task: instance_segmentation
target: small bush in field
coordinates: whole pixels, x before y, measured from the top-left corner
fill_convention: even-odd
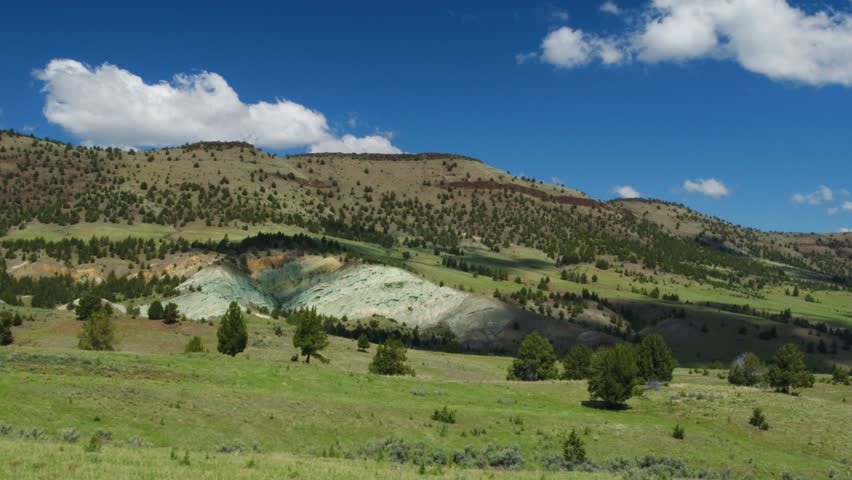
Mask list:
[[[679,424],[674,427],[672,434],[673,438],[683,440],[685,436],[685,432],[683,426],[682,428]]]
[[[456,412],[452,410],[449,410],[447,406],[445,406],[441,409],[436,409],[433,413],[431,417],[432,420],[450,424],[454,424],[456,421],[456,417],[455,419]]]

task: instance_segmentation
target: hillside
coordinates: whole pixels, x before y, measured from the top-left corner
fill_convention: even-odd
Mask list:
[[[600,202],[568,188],[516,177],[471,158],[447,154],[387,155],[310,154],[278,157],[243,143],[210,142],[169,149],[139,152],[78,147],[2,131],[0,135],[0,203],[0,228],[5,234],[2,248],[10,281],[0,283],[0,300],[53,307],[72,301],[88,288],[85,283],[141,276],[157,284],[128,294],[101,286],[105,298],[142,308],[156,298],[174,299],[189,318],[216,317],[234,297],[244,298],[243,279],[253,286],[243,308],[271,310],[313,306],[334,317],[386,318],[410,330],[424,324],[450,330],[464,348],[510,353],[526,332],[547,331],[561,352],[578,341],[595,345],[657,332],[667,337],[682,363],[727,362],[746,349],[766,355],[784,341],[799,342],[822,368],[849,361],[852,317],[849,276],[852,265],[852,234],[817,235],[764,232],[736,226],[673,204],[644,200]],[[426,290],[449,287],[442,300],[418,314],[404,301],[395,309],[380,305],[395,296],[378,295],[358,310],[344,291],[334,299],[327,292],[341,287],[338,279],[327,278],[285,299],[290,288],[278,273],[258,273],[281,256],[302,254],[285,249],[276,253],[261,245],[237,251],[218,248],[220,239],[238,240],[261,232],[279,232],[337,239],[345,252],[339,260],[402,268],[423,279]],[[279,278],[260,289],[265,275]],[[224,262],[218,271],[203,268]]]

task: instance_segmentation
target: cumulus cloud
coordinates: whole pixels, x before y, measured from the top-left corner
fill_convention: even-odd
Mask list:
[[[839,231],[841,233],[848,233],[852,232],[852,229],[848,228],[840,228]]]
[[[836,207],[829,208],[826,212],[832,215],[841,212],[852,212],[852,201],[844,201],[840,206]]]
[[[722,1],[692,0],[654,0],[648,13],[648,20],[634,39],[640,60],[650,62],[687,60],[706,57],[734,60],[747,70],[778,80],[790,80],[814,85],[831,84],[852,85],[852,15],[827,9],[810,13],[790,5],[786,0],[732,0]]]
[[[695,181],[687,179],[683,184],[683,188],[686,192],[693,193],[697,193],[716,199],[728,196],[730,192],[724,183],[714,178],[708,179],[696,179]]]
[[[634,187],[627,185],[617,186],[613,188],[613,192],[618,195],[622,198],[640,198],[641,194]]]
[[[617,4],[612,1],[607,1],[600,6],[600,10],[603,12],[615,15],[620,15],[622,12],[621,8]]]
[[[699,59],[712,59],[736,62],[746,70],[780,81],[789,81],[812,85],[834,84],[852,87],[852,13],[841,8],[815,7],[806,10],[790,4],[788,0],[653,0],[627,18],[626,27],[618,36],[607,38],[608,45],[616,48],[620,55],[609,57],[617,60],[608,63],[625,63],[634,59],[644,63],[683,62]],[[545,38],[555,45],[557,54],[542,52],[542,60],[567,68],[585,65],[595,52],[593,39],[603,39],[597,35],[569,29],[558,34],[551,32]],[[626,13],[609,0],[600,7],[602,11]]]
[[[560,68],[568,69],[584,65],[596,59],[605,64],[616,64],[622,61],[624,54],[615,40],[586,33],[581,30],[563,26],[549,33],[541,43],[540,52],[520,54],[524,59],[535,58]]]
[[[332,152],[355,153],[379,153],[394,154],[403,153],[400,149],[392,145],[390,140],[387,137],[379,135],[373,135],[361,137],[357,137],[347,134],[340,138],[332,138],[315,143],[309,146],[310,153]]]
[[[363,148],[376,146],[387,149],[387,145],[373,137],[342,139],[332,133],[323,114],[292,101],[278,99],[273,102],[242,103],[238,95],[222,76],[212,72],[175,75],[172,80],[151,84],[129,71],[106,63],[94,68],[72,59],[53,59],[45,68],[34,72],[34,76],[42,82],[46,100],[43,112],[48,121],[60,125],[87,144],[150,147],[172,146],[190,142],[210,140],[243,140],[262,147],[287,149],[317,145]]]
[[[800,193],[794,193],[791,198],[791,201],[795,204],[819,205],[823,203],[832,201],[834,197],[834,192],[828,187],[824,185],[820,185],[814,192],[804,194]]]

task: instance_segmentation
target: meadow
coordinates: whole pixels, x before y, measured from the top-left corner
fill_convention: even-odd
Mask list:
[[[694,472],[706,470],[751,478],[849,478],[852,447],[850,387],[827,384],[821,375],[815,387],[793,397],[762,389],[730,386],[717,370],[702,371],[679,368],[668,385],[629,401],[629,410],[615,411],[589,407],[585,381],[512,382],[504,379],[511,358],[408,350],[416,377],[382,377],[365,373],[375,347],[359,353],[354,341],[333,337],[327,352],[330,364],[291,362],[293,329],[281,321],[281,337],[274,332],[275,321],[249,316],[249,349],[234,358],[216,353],[181,354],[190,335],[200,335],[206,348],[215,352],[215,326],[189,322],[168,326],[149,320],[117,317],[119,344],[116,352],[88,352],[75,349],[78,323],[69,312],[26,310],[37,318],[13,329],[17,345],[0,349],[0,475],[9,478],[54,478],[71,471],[78,479],[98,475],[127,478],[274,478],[410,478],[424,474],[445,478],[611,478],[613,472],[592,474],[551,470],[561,454],[561,439],[573,429],[581,433],[590,458],[600,465],[648,456],[682,459]],[[489,449],[518,453],[512,464],[466,470],[463,452]],[[412,460],[418,451],[450,457],[461,451],[461,465]],[[762,407],[772,428],[763,432],[747,423],[754,407]],[[433,410],[446,406],[456,412],[456,424],[444,424],[430,419]],[[98,451],[86,451],[92,435],[106,438]],[[683,441],[671,437],[675,424],[686,428]],[[400,463],[398,448],[409,448],[405,463]],[[67,441],[70,431],[78,432],[76,441]]]

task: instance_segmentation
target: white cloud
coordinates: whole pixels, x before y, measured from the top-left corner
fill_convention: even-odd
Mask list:
[[[621,62],[624,56],[615,40],[585,33],[581,30],[563,26],[549,33],[542,42],[541,46],[540,59],[559,68],[572,68],[584,65],[597,58],[605,64],[615,64]],[[530,58],[528,54],[521,54],[525,60]],[[521,60],[517,55],[516,59]]]
[[[791,200],[795,204],[819,205],[825,202],[829,202],[833,200],[834,196],[833,190],[824,185],[820,185],[815,192],[807,193],[808,194],[796,193],[792,195]]]
[[[786,0],[654,0],[645,15],[647,20],[633,40],[639,59],[644,62],[683,61],[705,57],[734,60],[747,70],[764,75],[776,80],[786,80],[815,85],[831,84],[852,85],[852,15],[830,9],[809,13],[788,4]]]
[[[54,59],[43,69],[34,72],[35,77],[44,82],[43,91],[46,95],[44,114],[49,121],[60,125],[87,144],[155,147],[179,145],[184,143],[208,140],[241,140],[269,148],[298,148],[321,143],[328,146],[337,141],[341,145],[386,146],[371,137],[346,141],[334,137],[322,113],[288,100],[244,104],[224,78],[213,72],[174,75],[172,81],[147,84],[141,77],[108,63],[92,68],[72,59]]]
[[[848,228],[840,228],[839,231],[839,233],[848,233],[852,232],[852,229]]]
[[[555,176],[552,176],[550,177],[551,183],[558,185],[564,185],[564,181],[560,178]]]
[[[332,138],[312,144],[309,148],[311,153],[332,152],[355,153],[379,153],[394,154],[403,153],[400,149],[392,145],[390,141],[386,136],[376,135],[357,137],[347,134],[340,138]]]
[[[559,21],[560,22],[564,22],[568,20],[570,16],[568,12],[555,6],[551,6],[549,10],[549,15],[551,20]]]
[[[788,0],[651,0],[645,8],[626,17],[626,26],[618,36],[606,37],[565,27],[547,34],[542,45],[541,59],[562,68],[572,68],[588,64],[592,58],[599,58],[607,64],[626,63],[635,59],[643,63],[680,62],[701,59],[711,59],[736,62],[746,70],[780,81],[789,81],[812,85],[836,85],[852,86],[852,13],[842,7],[813,7],[806,10],[790,4]],[[600,6],[600,10],[610,13],[627,13],[610,0]]]
[[[683,188],[686,192],[693,193],[698,193],[716,199],[728,196],[730,192],[724,183],[714,178],[707,179],[687,180],[683,183]]]
[[[620,15],[622,12],[621,8],[617,4],[610,0],[608,0],[600,6],[600,10],[603,12],[615,15]]]
[[[846,201],[838,206],[829,208],[828,207],[827,212],[830,216],[840,212],[852,212],[852,201]]]
[[[640,198],[641,194],[634,187],[627,185],[617,186],[613,188],[613,192],[618,195],[622,198]]]

